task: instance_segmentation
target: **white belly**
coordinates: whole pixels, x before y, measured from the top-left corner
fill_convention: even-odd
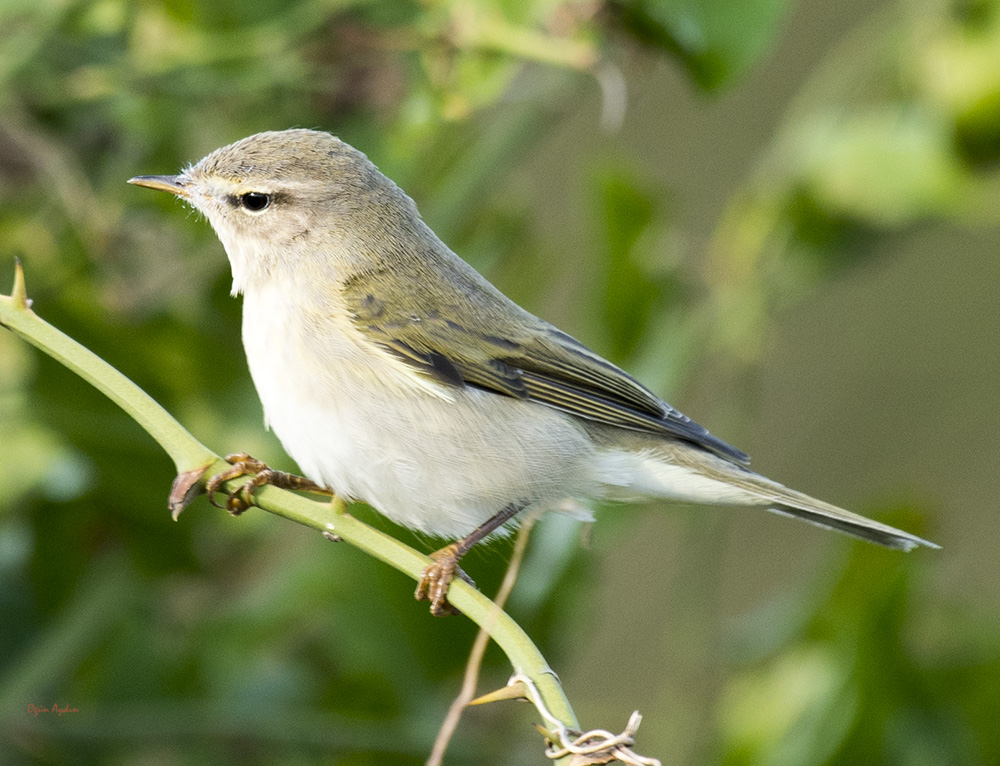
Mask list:
[[[460,538],[511,503],[531,505],[596,494],[598,489],[587,468],[595,450],[589,438],[571,418],[543,406],[473,389],[438,386],[382,352],[349,338],[346,318],[336,319],[336,306],[301,308],[289,317],[276,306],[288,297],[279,288],[248,289],[244,306],[244,341],[251,373],[263,406],[266,420],[305,475],[345,497],[362,500],[400,524],[436,536]]]

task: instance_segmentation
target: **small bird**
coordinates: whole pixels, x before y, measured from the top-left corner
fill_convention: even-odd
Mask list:
[[[307,479],[274,472],[246,455],[233,456],[234,468],[208,482],[210,497],[225,479],[256,472],[249,489],[267,482],[366,502],[396,523],[435,537],[458,540],[434,553],[416,594],[437,614],[455,613],[445,597],[452,578],[462,576],[458,561],[474,544],[499,531],[522,511],[566,509],[581,500],[661,498],[689,503],[760,507],[903,551],[932,542],[801,494],[750,470],[747,455],[714,436],[582,343],[518,306],[448,248],[423,221],[413,201],[360,152],[327,132],[296,129],[256,134],[215,151],[177,176],[135,176],[129,183],[174,193],[207,217],[228,254],[233,276],[232,295],[243,294],[243,343],[266,421]],[[227,505],[234,512],[247,507],[235,492]]]

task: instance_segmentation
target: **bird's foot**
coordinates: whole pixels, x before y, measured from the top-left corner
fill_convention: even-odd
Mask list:
[[[225,456],[232,467],[215,475],[208,480],[205,489],[213,506],[227,509],[234,516],[240,514],[253,505],[253,494],[260,486],[269,485],[284,489],[304,491],[328,495],[333,495],[330,490],[317,484],[306,478],[289,473],[275,470],[246,453],[238,453]],[[255,474],[235,490],[227,494],[227,498],[224,506],[215,502],[214,496],[225,482],[248,474]]]
[[[430,611],[433,616],[447,616],[460,614],[460,611],[448,602],[447,595],[451,583],[456,576],[475,588],[475,582],[460,568],[458,563],[464,551],[460,540],[430,554],[433,563],[425,568],[415,593],[416,600],[426,600],[431,602]]]

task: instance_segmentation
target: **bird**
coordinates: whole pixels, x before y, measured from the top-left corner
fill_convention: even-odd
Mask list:
[[[451,542],[433,553],[416,592],[438,616],[455,613],[446,596],[454,577],[470,580],[458,563],[475,544],[509,529],[519,514],[580,507],[591,500],[661,500],[767,509],[897,550],[939,546],[919,537],[798,492],[751,470],[748,455],[717,437],[579,341],[517,305],[456,254],[425,223],[412,199],[358,150],[323,130],[292,129],[258,133],[216,150],[176,175],[135,176],[128,183],[173,193],[208,219],[225,249],[232,269],[232,295],[243,297],[242,337],[249,368],[269,427],[301,470],[301,477],[274,471],[245,454],[230,456],[234,467],[208,482],[210,498],[225,479],[252,472],[248,490],[265,483],[322,492],[369,505],[401,526]],[[232,493],[226,506],[236,513],[247,506],[246,494]]]

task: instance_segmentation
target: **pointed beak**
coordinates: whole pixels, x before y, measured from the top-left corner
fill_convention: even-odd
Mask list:
[[[190,181],[183,175],[172,176],[158,175],[150,175],[146,176],[139,176],[129,179],[128,183],[149,188],[168,192],[183,198],[189,199],[191,195],[188,189]]]

